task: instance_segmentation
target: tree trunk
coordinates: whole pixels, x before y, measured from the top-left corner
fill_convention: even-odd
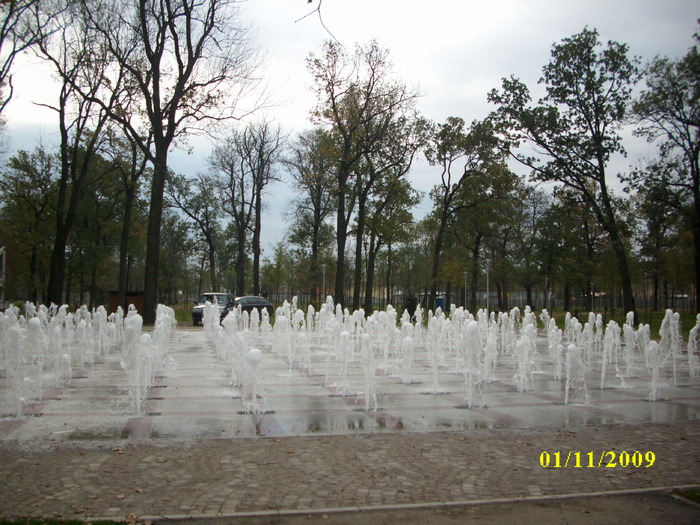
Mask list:
[[[38,304],[38,288],[37,283],[38,279],[37,274],[37,251],[35,247],[31,248],[30,263],[30,270],[29,274],[32,287],[30,298],[34,304]]]
[[[204,268],[204,264],[206,259],[206,255],[203,255],[201,259],[198,283],[198,287],[197,298],[198,298],[202,295],[203,291]]]
[[[246,256],[245,252],[246,242],[246,235],[245,228],[240,228],[237,232],[237,242],[236,275],[236,296],[245,296],[245,276]]]
[[[477,308],[477,289],[479,269],[478,264],[480,252],[480,245],[483,237],[483,233],[477,233],[471,252],[472,260],[471,282],[470,305],[470,311],[476,312]]]
[[[693,310],[695,312],[700,311],[700,192],[696,183],[694,186],[694,203],[695,217],[693,222],[692,220],[693,228],[694,250],[694,265],[695,287],[695,302]],[[695,173],[693,180],[697,180],[700,174]]]
[[[652,304],[652,311],[658,311],[659,307],[659,275],[658,270],[659,269],[655,268],[653,278]]]
[[[321,290],[320,294],[318,293],[319,285],[319,279],[321,283],[321,287],[325,287],[325,284],[322,270],[319,266],[319,234],[321,221],[318,218],[318,212],[316,208],[314,211],[314,219],[312,227],[311,252],[311,257],[310,261],[311,267],[311,273],[314,277],[312,289],[312,303],[316,304],[320,307],[324,300],[325,290]]]
[[[439,267],[440,267],[440,258],[442,250],[443,240],[446,229],[448,216],[447,209],[448,203],[443,203],[443,211],[440,220],[439,228],[436,236],[432,259],[431,276],[431,285],[430,294],[428,302],[430,308],[434,309],[436,301],[437,295]]]
[[[260,268],[261,246],[261,226],[262,204],[262,188],[258,188],[255,197],[255,214],[253,234],[253,295],[260,295]]]
[[[49,303],[54,303],[59,307],[62,303],[65,273],[65,252],[67,240],[66,223],[66,208],[68,196],[68,182],[71,177],[70,170],[76,167],[70,167],[68,147],[68,132],[61,117],[59,124],[62,139],[60,148],[61,162],[61,171],[56,208],[56,223],[54,241],[50,262],[47,299]]]
[[[338,203],[336,218],[336,231],[337,251],[336,274],[334,296],[335,294],[335,303],[345,306],[344,282],[345,274],[345,251],[347,236],[346,201],[346,188],[347,176],[339,176]]]
[[[72,291],[72,282],[73,278],[71,273],[70,272],[67,276],[66,280],[65,293],[65,300],[59,304],[66,304],[70,306],[71,306],[70,299],[71,299]]]
[[[97,294],[97,285],[96,281],[97,269],[97,262],[94,260],[91,274],[90,291],[90,296],[89,307],[91,311],[95,307],[95,303]]]
[[[135,198],[135,185],[130,183],[126,185],[125,204],[125,208],[121,233],[119,253],[118,297],[118,304],[126,311],[128,307],[127,301],[128,283],[128,257],[129,235],[131,224],[131,220]]]
[[[618,270],[621,280],[621,285],[623,296],[623,307],[626,313],[633,312],[634,318],[634,325],[637,325],[635,299],[633,293],[632,283],[625,246],[620,234],[615,216],[615,214],[607,189],[605,178],[604,161],[599,159],[600,172],[601,176],[600,183],[600,194],[602,201],[603,210],[598,212],[601,224],[610,236],[611,244],[617,260]],[[593,202],[595,208],[595,202]]]
[[[376,239],[376,235],[373,231],[370,237],[370,243],[367,264],[365,297],[364,304],[364,308],[366,315],[371,315],[373,311],[373,300],[374,282],[376,257],[379,250],[380,243]]]
[[[147,228],[146,251],[144,283],[144,303],[142,315],[144,323],[151,325],[155,323],[155,312],[158,301],[158,285],[160,250],[161,227],[163,208],[165,182],[167,177],[167,150],[169,145],[161,140],[155,140],[155,157],[151,189],[149,217]]]
[[[393,300],[392,293],[392,283],[391,279],[392,273],[392,246],[390,242],[387,247],[387,261],[386,284],[386,289],[387,305],[391,304]]]
[[[363,280],[362,253],[362,245],[364,233],[365,221],[365,203],[366,197],[361,194],[359,201],[357,219],[355,250],[355,265],[354,272],[353,295],[352,309],[357,311],[360,307],[361,295],[361,289]]]
[[[623,306],[625,313],[629,312],[633,312],[635,317],[635,325],[637,324],[636,317],[636,305],[633,293],[632,283],[626,251],[622,240],[615,226],[613,235],[611,232],[612,240],[612,246],[617,258],[618,266],[618,270],[620,274],[623,297]]]
[[[213,240],[209,232],[207,234],[207,240],[209,260],[210,270],[210,278],[212,290],[217,292],[221,290],[219,290],[219,286],[217,270],[216,266],[216,254]]]

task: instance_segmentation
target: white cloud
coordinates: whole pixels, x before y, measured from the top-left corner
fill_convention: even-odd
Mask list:
[[[680,58],[693,44],[692,35],[697,29],[698,3],[686,0],[528,0],[397,1],[365,0],[323,0],[321,13],[326,27],[343,44],[349,47],[376,38],[381,45],[389,49],[398,74],[409,84],[419,84],[426,95],[418,103],[426,117],[441,121],[451,115],[460,116],[468,122],[485,117],[491,109],[485,98],[489,90],[500,86],[500,79],[514,74],[535,90],[543,66],[549,59],[552,44],[581,31],[584,27],[597,28],[602,41],[613,40],[629,44],[631,54],[650,60],[657,54]],[[300,20],[318,6],[318,0],[310,4],[303,0],[250,0],[242,4],[244,19],[255,26],[258,44],[269,56],[267,71],[275,97],[288,103],[266,113],[276,116],[287,131],[298,131],[310,127],[308,112],[315,103],[305,62],[309,52],[319,53],[324,40],[331,38],[315,14]],[[7,114],[14,148],[32,149],[33,136],[26,128],[32,120],[43,130],[51,130],[46,111],[40,112],[30,102],[52,96],[46,74],[25,70],[16,76],[21,89]],[[267,233],[270,243],[281,239],[284,222],[279,211],[286,208],[285,191],[276,189],[266,225],[277,231]],[[173,155],[173,170],[187,172],[201,166],[209,153],[205,145],[199,145],[192,156]],[[431,170],[422,163],[412,178],[420,190],[429,190]],[[642,155],[643,148],[634,143],[630,155]],[[635,161],[631,158],[623,161],[612,173]]]

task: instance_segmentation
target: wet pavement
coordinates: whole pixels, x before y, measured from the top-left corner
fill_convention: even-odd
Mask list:
[[[514,366],[505,359],[496,367],[495,380],[484,384],[476,408],[466,408],[464,377],[445,368],[438,374],[439,394],[432,393],[433,378],[427,357],[417,352],[408,385],[394,370],[377,368],[377,411],[366,411],[364,375],[357,362],[349,368],[345,392],[342,396],[340,370],[324,352],[313,352],[308,367],[299,367],[263,348],[263,389],[251,414],[200,327],[175,331],[170,365],[160,373],[140,416],[135,415],[118,354],[111,354],[64,385],[47,393],[44,400],[26,405],[21,419],[10,417],[8,407],[0,403],[0,516],[46,516],[125,519],[130,514],[141,519],[232,516],[250,513],[274,516],[287,512],[329,512],[333,509],[428,508],[445,505],[651,490],[700,484],[700,378],[690,378],[680,365],[676,386],[667,372],[659,389],[659,401],[649,402],[650,378],[643,373],[623,381],[611,372],[602,390],[595,372],[588,379],[589,403],[564,406],[564,382],[552,380],[552,366],[542,361],[531,392],[518,392],[513,382]]]

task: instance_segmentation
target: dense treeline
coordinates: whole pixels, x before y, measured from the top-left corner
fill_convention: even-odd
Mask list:
[[[284,130],[268,116],[237,119],[257,80],[258,59],[238,22],[235,2],[171,0],[114,6],[87,0],[52,2],[18,1],[2,7],[6,20],[2,49],[31,49],[52,65],[60,89],[55,107],[61,140],[58,148],[16,152],[6,161],[0,182],[0,239],[6,263],[5,300],[103,303],[108,290],[118,291],[123,305],[128,290],[144,290],[147,301],[182,302],[210,288],[266,295],[277,301],[297,294],[304,302],[320,303],[326,293],[351,308],[448,304],[506,309],[518,305],[567,309],[697,308],[700,276],[700,125],[698,37],[681,60],[658,57],[643,65],[620,43],[601,44],[596,30],[585,29],[553,46],[550,63],[542,65],[543,98],[533,101],[529,86],[510,76],[486,95],[494,111],[484,119],[468,122],[468,114],[433,123],[418,113],[419,92],[401,80],[391,66],[389,53],[376,40],[348,49],[333,41],[307,58],[307,71],[318,102],[310,110],[312,129]],[[168,151],[195,130],[206,127],[218,137],[206,164],[198,173],[174,173],[168,163]],[[263,258],[264,212],[275,184],[291,184],[295,196],[288,206],[288,236]],[[620,176],[610,172],[610,160],[625,151],[624,131],[632,128],[659,148],[656,157]],[[409,181],[418,158],[426,160],[436,182],[428,195],[420,195]],[[10,101],[12,53],[3,53],[1,110]],[[416,205],[427,198],[432,207],[424,217],[415,217]]]

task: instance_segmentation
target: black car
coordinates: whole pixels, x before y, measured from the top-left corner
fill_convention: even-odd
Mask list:
[[[241,310],[249,313],[256,308],[261,315],[263,309],[266,309],[269,315],[273,315],[274,309],[273,304],[266,298],[258,296],[245,296],[234,299],[234,302],[226,307],[221,318],[225,317],[230,310],[240,307]]]
[[[192,315],[193,325],[196,326],[203,320],[203,310],[204,306],[207,301],[214,305],[218,306],[220,313],[220,317],[223,318],[227,312],[227,307],[233,304],[235,300],[233,294],[228,293],[208,292],[200,296],[199,300],[195,301],[195,305],[192,309]]]

